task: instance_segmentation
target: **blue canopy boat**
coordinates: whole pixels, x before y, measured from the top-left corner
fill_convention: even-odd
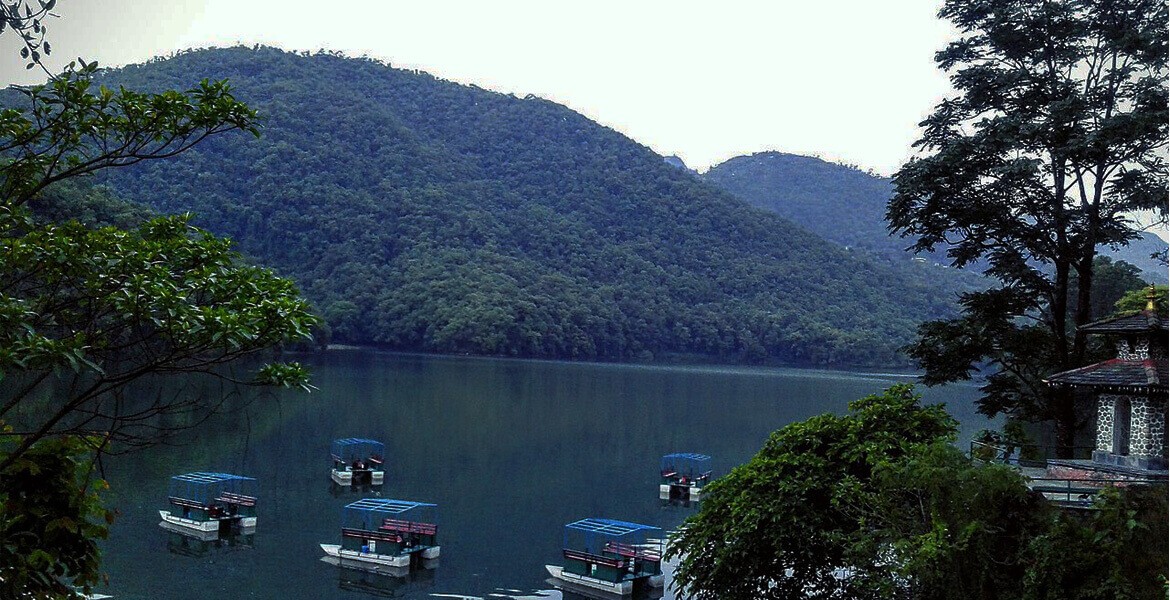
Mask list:
[[[438,558],[440,553],[440,547],[437,541],[437,526],[435,516],[437,505],[433,504],[390,499],[367,498],[349,504],[343,509],[341,534],[342,544],[320,544],[321,548],[329,556],[338,558],[345,567],[348,560],[367,565],[390,567],[409,567],[413,556],[428,560]]]
[[[662,587],[664,582],[661,566],[662,548],[660,540],[651,542],[647,539],[647,532],[662,531],[657,527],[610,519],[588,518],[565,525],[563,547],[563,566],[545,565],[548,572],[556,579],[591,590],[596,590],[624,596],[632,594],[636,587]]]
[[[382,485],[384,481],[384,460],[385,448],[384,444],[375,440],[360,438],[346,438],[334,440],[331,445],[331,457],[332,461],[331,480],[339,486]]]
[[[665,500],[690,501],[697,501],[701,499],[702,488],[709,482],[712,473],[710,465],[711,457],[703,454],[687,453],[671,453],[663,456],[660,462],[660,499]]]
[[[225,473],[203,472],[194,472],[171,477],[169,488],[169,501],[174,511],[159,510],[163,523],[202,532],[215,532],[223,534],[236,530],[254,529],[257,521],[256,505],[257,501],[254,490],[256,479],[249,477]]]

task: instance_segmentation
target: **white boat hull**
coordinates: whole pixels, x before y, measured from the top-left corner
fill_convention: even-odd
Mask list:
[[[219,539],[219,531],[205,531],[188,527],[177,525],[165,520],[159,523],[160,528],[166,531],[191,539],[207,542],[215,541]]]
[[[343,470],[333,469],[331,472],[331,478],[333,482],[341,486],[348,486],[352,485],[353,476],[353,472],[349,470]],[[384,471],[379,470],[371,471],[371,485],[382,485],[384,482]]]
[[[700,499],[702,492],[702,488],[699,486],[692,485],[688,487],[688,496],[687,500],[692,501],[696,501]],[[672,486],[667,484],[660,484],[660,499],[664,500],[668,500],[671,498],[670,494]]]
[[[164,522],[181,527],[197,531],[208,532],[218,532],[220,526],[219,521],[214,520],[208,521],[201,521],[175,516],[169,511],[160,510],[159,513]]]
[[[632,594],[633,588],[633,582],[628,580],[616,583],[603,581],[595,578],[565,572],[561,566],[553,565],[546,565],[546,570],[555,578],[576,585],[586,587],[591,589],[624,596]]]
[[[220,527],[220,521],[216,520],[200,521],[181,517],[174,515],[169,511],[160,510],[159,513],[164,522],[177,526],[201,532],[218,532]],[[257,523],[257,517],[244,517],[239,519],[240,526],[245,529],[251,528],[255,528]]]
[[[337,558],[343,562],[347,561],[389,567],[410,567],[410,554],[394,555],[386,555],[371,553],[366,553],[344,549],[340,545],[328,544],[320,544],[321,549],[329,556]],[[434,547],[434,556],[428,557],[424,552],[424,558],[433,558],[438,556],[438,547]]]
[[[397,578],[406,578],[410,576],[411,572],[411,567],[391,567],[369,563],[347,560],[334,556],[321,556],[321,561],[333,566],[341,568]],[[424,568],[434,568],[425,565]],[[437,564],[438,561],[432,561]]]

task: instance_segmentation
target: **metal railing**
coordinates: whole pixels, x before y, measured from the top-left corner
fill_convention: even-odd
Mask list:
[[[1024,467],[1047,468],[1048,459],[1053,457],[1061,447],[1032,444],[996,444],[972,440],[970,443],[968,456],[973,460],[982,463],[993,463],[1014,465]],[[1090,459],[1095,446],[1074,446],[1066,449],[1071,450],[1071,459]]]
[[[1041,494],[1049,501],[1068,508],[1092,508],[1094,499],[1101,490],[1111,487],[1150,486],[1167,486],[1167,480],[1137,477],[1121,478],[1070,478],[1029,476],[1027,484],[1030,489]],[[1023,458],[1023,456],[1037,456],[1040,450],[1051,450],[1056,448],[1033,445],[1012,446],[971,441],[969,456],[972,461],[982,464],[1002,464],[1026,468],[1047,469],[1048,458]],[[1093,447],[1076,447],[1074,457],[1091,456]]]
[[[1050,501],[1064,506],[1090,508],[1098,492],[1110,487],[1118,487],[1167,485],[1167,481],[1163,479],[1147,479],[1141,478],[1091,479],[1051,478],[1030,478],[1028,485],[1031,490],[1042,494]]]

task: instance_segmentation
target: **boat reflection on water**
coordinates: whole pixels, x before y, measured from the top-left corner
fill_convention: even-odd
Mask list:
[[[338,498],[347,496],[378,497],[382,495],[384,484],[351,484],[341,485],[330,479],[330,493],[333,497]]]
[[[191,528],[179,526],[162,520],[158,526],[167,533],[167,547],[169,551],[175,554],[198,557],[216,553],[250,549],[254,548],[255,527],[244,527],[227,534],[221,535],[219,531],[198,531]]]
[[[358,592],[383,597],[399,597],[417,590],[434,586],[435,573],[439,565],[439,559],[421,560],[411,566],[393,567],[360,562],[332,556],[321,557],[322,562],[338,567],[338,586],[341,590]]]
[[[553,577],[545,580],[547,584],[560,591],[562,600],[655,600],[663,598],[665,593],[663,587],[653,587],[637,588],[632,595],[623,596],[619,594],[597,590]]]

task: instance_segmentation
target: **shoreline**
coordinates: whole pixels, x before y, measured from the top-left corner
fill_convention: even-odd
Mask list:
[[[526,357],[494,355],[440,353],[412,350],[398,350],[371,345],[329,344],[326,349],[313,351],[286,351],[286,353],[311,355],[332,353],[367,352],[400,356],[440,359],[504,360],[534,363],[552,363],[660,369],[685,368],[738,371],[746,374],[755,371],[764,376],[775,370],[833,374],[847,373],[851,375],[887,379],[891,378],[916,380],[922,373],[909,367],[891,366],[822,365],[773,361],[758,363],[737,362],[700,354],[674,354],[652,360],[614,360]]]

